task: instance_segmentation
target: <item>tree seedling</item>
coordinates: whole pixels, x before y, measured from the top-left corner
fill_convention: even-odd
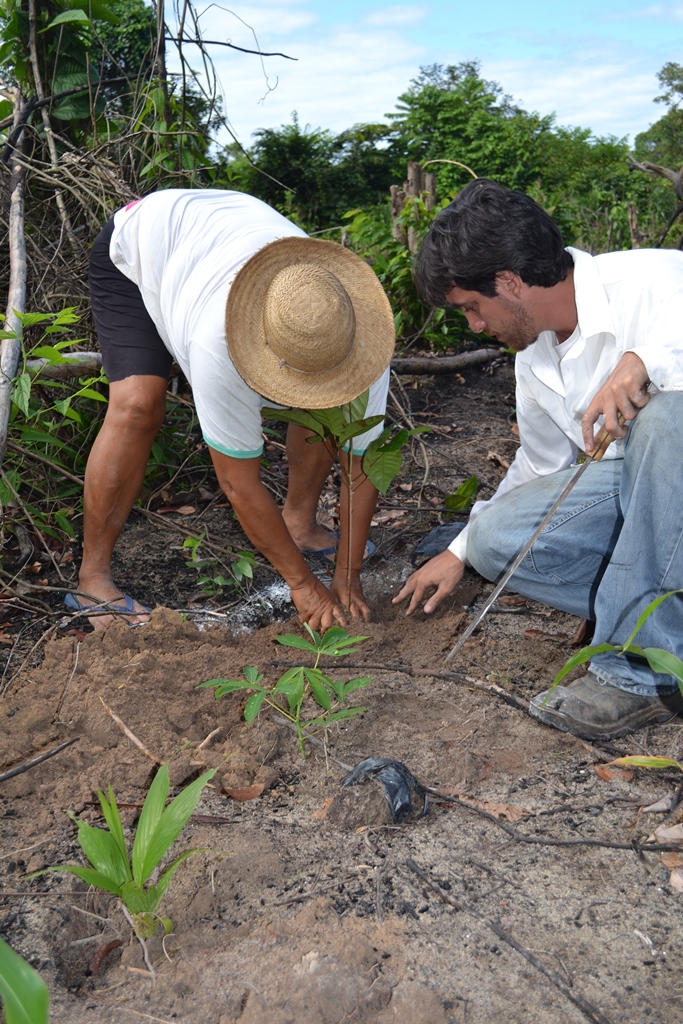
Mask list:
[[[161,925],[167,935],[172,931],[172,921],[167,917],[160,917],[156,911],[180,863],[201,850],[193,849],[181,854],[167,866],[155,884],[150,885],[149,880],[186,824],[200,799],[203,789],[218,769],[210,769],[188,786],[165,807],[169,790],[169,767],[165,762],[159,769],[147,793],[140,816],[132,848],[132,858],[128,854],[122,823],[112,787],[108,787],[108,799],[100,789],[98,796],[108,829],[95,828],[69,814],[78,828],[78,841],[85,856],[91,866],[59,865],[49,867],[27,877],[32,877],[48,872],[69,872],[95,887],[119,897],[124,912],[142,945],[148,969],[154,975],[144,942],[153,936]]]
[[[0,938],[0,993],[6,1024],[48,1024],[49,1014],[49,996],[48,989],[37,971]]]
[[[254,691],[247,701],[244,710],[245,721],[250,722],[256,717],[264,701],[283,715],[296,726],[300,753],[305,756],[304,745],[305,731],[324,727],[367,711],[364,707],[343,708],[343,704],[351,693],[368,685],[372,677],[357,677],[344,682],[334,680],[318,668],[320,657],[343,657],[351,653],[354,646],[369,637],[365,636],[351,637],[342,627],[331,627],[322,636],[304,624],[311,641],[293,634],[276,637],[277,643],[305,651],[316,657],[312,667],[296,666],[288,669],[270,690],[261,684],[265,676],[254,666],[243,666],[244,679],[212,679],[204,682],[197,688],[214,688],[216,700],[226,694],[242,690]],[[302,720],[303,704],[310,695],[322,710],[322,714]],[[286,698],[287,707],[277,700],[280,695]]]
[[[351,402],[337,407],[309,410],[262,408],[262,415],[287,422],[292,422],[312,431],[314,435],[308,439],[310,443],[324,443],[332,456],[339,460],[343,485],[347,495],[347,603],[351,603],[353,497],[354,491],[354,463],[353,438],[365,433],[383,421],[384,415],[365,417],[370,391],[366,391]],[[382,494],[386,494],[388,487],[400,470],[402,462],[402,449],[411,436],[430,430],[429,426],[421,426],[411,430],[401,429],[394,433],[392,427],[385,428],[380,436],[370,443],[360,458],[363,472]]]

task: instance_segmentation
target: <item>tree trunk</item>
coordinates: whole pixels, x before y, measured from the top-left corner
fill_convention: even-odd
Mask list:
[[[15,333],[16,337],[2,339],[0,349],[0,465],[3,460],[7,444],[8,428],[11,406],[11,394],[21,354],[22,325],[16,314],[25,312],[27,269],[24,229],[24,209],[26,178],[26,168],[17,157],[23,155],[26,135],[23,131],[15,146],[15,153],[9,161],[10,178],[9,189],[9,248],[10,276],[4,329]],[[15,124],[19,123],[24,104],[22,94],[17,90],[15,98],[14,114]]]

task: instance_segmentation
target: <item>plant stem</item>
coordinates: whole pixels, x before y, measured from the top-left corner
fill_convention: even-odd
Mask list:
[[[346,579],[347,587],[347,605],[350,610],[351,604],[352,553],[353,515],[353,442],[351,440],[349,448],[349,458],[347,476],[348,500],[348,526],[347,549],[347,575]]]

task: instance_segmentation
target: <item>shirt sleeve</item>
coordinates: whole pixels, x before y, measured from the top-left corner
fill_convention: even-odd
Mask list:
[[[641,307],[637,327],[634,332],[639,339],[643,337],[643,342],[628,349],[640,357],[647,370],[650,381],[661,391],[683,391],[683,288],[676,288],[667,296],[658,296],[656,304],[650,296],[650,302]]]
[[[511,491],[531,481],[569,467],[577,455],[577,449],[556,423],[540,407],[533,397],[522,375],[519,375],[516,391],[516,408],[521,444],[509,469],[492,497],[485,501],[476,501],[468,518],[470,523],[487,507]],[[448,550],[467,565],[466,553],[468,526],[450,544]]]
[[[390,366],[385,371],[379,379],[371,385],[369,391],[368,402],[364,418],[380,415],[386,414],[387,397],[390,379]],[[353,455],[362,455],[373,440],[377,439],[381,434],[384,428],[383,421],[364,433],[353,438]],[[343,449],[350,449],[348,443]]]

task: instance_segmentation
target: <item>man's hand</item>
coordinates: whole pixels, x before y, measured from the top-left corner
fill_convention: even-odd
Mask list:
[[[347,591],[347,581],[346,570],[340,567],[335,573],[331,587],[332,596],[349,611],[350,615],[355,618],[360,618],[367,622],[371,620],[371,612],[365,600],[360,580],[360,573],[352,570],[350,600]]]
[[[291,597],[303,622],[307,623],[311,629],[322,632],[335,625],[345,628],[348,624],[348,616],[345,610],[325,586],[312,574],[310,580],[296,587],[290,587]]]
[[[632,352],[625,352],[616,368],[593,398],[581,420],[585,451],[589,454],[595,446],[593,427],[600,415],[604,415],[605,427],[614,438],[624,438],[628,430],[617,422],[619,411],[627,422],[634,419],[640,409],[646,405],[650,398],[647,388],[649,381],[648,373],[640,357]]]
[[[411,575],[397,596],[391,602],[396,605],[411,595],[411,599],[406,614],[410,615],[418,608],[426,592],[433,587],[437,588],[424,605],[424,611],[428,614],[434,611],[438,606],[455,588],[462,578],[465,567],[464,563],[449,551],[445,551],[433,558]]]

